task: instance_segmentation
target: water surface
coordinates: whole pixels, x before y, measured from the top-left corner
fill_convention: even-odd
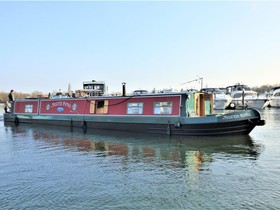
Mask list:
[[[4,125],[2,115],[0,121],[0,209],[7,209],[279,209],[280,169],[279,131],[280,127],[280,109],[268,109],[261,112],[262,116],[267,122],[265,126],[255,128],[249,136],[219,137],[212,138],[206,137],[188,137],[144,136],[121,133],[104,133],[85,134],[81,132],[55,127]]]

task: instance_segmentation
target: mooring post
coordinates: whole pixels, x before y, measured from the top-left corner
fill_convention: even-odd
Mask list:
[[[171,133],[170,121],[168,121],[167,131],[167,135],[169,135],[170,137]]]
[[[73,131],[73,121],[71,117],[70,124],[70,129],[72,133]]]

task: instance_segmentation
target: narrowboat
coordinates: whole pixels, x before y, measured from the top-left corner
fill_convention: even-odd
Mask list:
[[[79,129],[84,133],[97,130],[113,130],[137,133],[143,133],[172,135],[195,136],[214,136],[237,135],[247,135],[257,126],[265,125],[265,121],[261,119],[259,111],[254,109],[235,110],[227,113],[219,114],[214,114],[213,109],[213,95],[201,92],[185,92],[155,93],[135,94],[127,95],[125,89],[125,82],[123,86],[122,94],[118,95],[108,95],[104,94],[104,87],[98,88],[98,94],[95,94],[62,98],[42,98],[18,99],[12,103],[11,113],[4,113],[4,123],[25,124],[61,126],[66,126],[71,129]],[[92,92],[97,88],[91,87]],[[87,93],[90,89],[86,89]],[[78,93],[82,93],[81,89]]]

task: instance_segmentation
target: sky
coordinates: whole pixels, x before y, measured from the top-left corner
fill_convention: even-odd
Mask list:
[[[67,91],[69,83],[72,90],[81,89],[83,82],[92,80],[105,81],[109,92],[121,91],[122,83],[126,83],[127,92],[139,89],[147,90],[172,88],[177,90],[193,88],[200,88],[201,84],[197,81],[190,82],[199,78],[203,78],[203,87],[225,87],[238,83],[242,83],[252,87],[264,85],[280,84],[280,1],[82,1],[0,1],[0,91],[9,92],[12,88],[17,92],[30,93],[36,91],[47,93],[60,90]]]

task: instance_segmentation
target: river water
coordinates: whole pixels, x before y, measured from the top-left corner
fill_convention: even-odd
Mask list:
[[[280,209],[280,151],[279,147],[280,109],[261,110],[261,115],[266,121],[266,125],[254,129],[249,136],[222,137],[216,138],[194,137],[143,136],[115,133],[106,133],[84,134],[80,132],[72,132],[68,129],[19,125],[4,125],[2,113],[0,119],[0,209],[117,209],[216,209]]]

